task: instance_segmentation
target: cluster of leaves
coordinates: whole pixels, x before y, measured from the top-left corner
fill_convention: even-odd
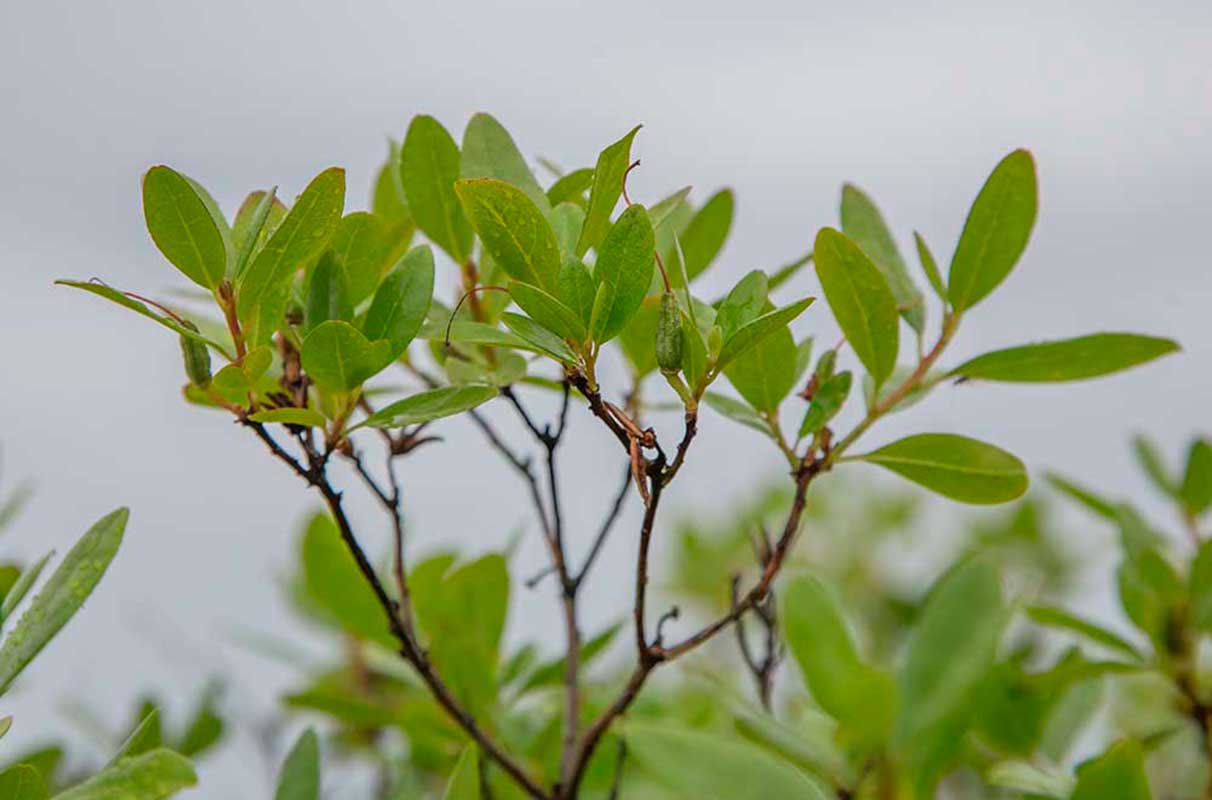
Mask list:
[[[995,668],[1015,690],[1022,665],[997,657],[1009,612],[995,568],[980,558],[963,562],[941,578],[912,625],[905,657],[895,665],[863,657],[836,600],[824,585],[804,576],[786,587],[778,610],[771,593],[800,527],[810,484],[847,462],[866,461],[961,503],[992,504],[1015,500],[1028,488],[1025,465],[1000,447],[952,433],[918,433],[858,455],[853,446],[880,419],[917,401],[947,379],[1028,383],[1081,380],[1121,371],[1177,350],[1169,339],[1116,332],[1008,347],[945,369],[938,364],[966,316],[1007,278],[1026,247],[1038,208],[1035,166],[1029,152],[1015,150],[994,168],[969,211],[945,278],[920,234],[915,249],[936,304],[916,287],[894,237],[873,202],[854,186],[843,188],[840,229],[820,228],[810,253],[775,273],[750,272],[714,302],[695,296],[693,282],[717,261],[731,226],[734,200],[725,189],[696,208],[685,188],[647,205],[632,202],[626,187],[638,127],[602,150],[593,166],[562,173],[544,189],[500,123],[481,113],[471,119],[459,144],[433,117],[416,117],[377,175],[370,211],[345,213],[344,172],[325,169],[288,208],[274,190],[251,193],[230,223],[202,185],[166,166],[150,169],[142,186],[150,237],[173,267],[202,289],[210,311],[187,311],[97,282],[63,282],[109,299],[170,329],[181,340],[189,400],[229,411],[325,500],[328,513],[312,522],[305,544],[303,585],[317,612],[395,667],[381,690],[408,703],[353,703],[370,721],[405,728],[412,754],[432,752],[426,767],[455,769],[448,794],[482,781],[498,796],[558,800],[617,791],[610,742],[625,741],[636,762],[651,767],[691,751],[716,768],[679,771],[670,788],[683,794],[749,795],[758,784],[743,766],[753,748],[645,724],[640,691],[653,671],[755,614],[773,631],[780,618],[814,697],[838,726],[841,769],[812,778],[782,758],[757,755],[773,796],[813,796],[820,779],[841,792],[868,791],[871,784],[924,796],[958,763],[974,720],[969,696]],[[648,558],[661,495],[683,465],[698,429],[700,403],[763,434],[785,455],[795,482],[780,536],[761,542],[759,579],[743,594],[735,584],[727,614],[673,645],[646,626]],[[553,667],[524,654],[500,655],[509,576],[499,555],[463,564],[447,555],[406,568],[401,496],[392,461],[427,441],[431,422],[465,412],[529,485],[560,592],[568,649]],[[579,572],[570,569],[555,466],[573,390],[622,447],[645,510],[636,569],[634,670],[621,692],[597,694],[578,674],[613,634],[580,641],[576,593],[609,523]],[[345,456],[392,519],[396,537],[389,582],[364,553],[327,473],[334,456]],[[771,295],[810,263],[844,340],[813,359],[812,340],[791,331],[814,297],[777,305]],[[476,410],[499,394],[514,408],[546,455],[547,497],[531,469]],[[659,372],[683,415],[684,433],[672,456],[644,418],[667,404],[644,397],[646,378]],[[519,713],[535,675],[554,676],[563,693],[562,717],[540,727]],[[517,389],[563,392],[558,422],[540,428],[525,409]],[[599,376],[600,358],[612,342],[631,369],[629,385],[612,389]],[[861,419],[845,434],[833,432],[860,368],[864,389]],[[437,250],[448,257],[459,295],[449,308],[436,299]],[[367,438],[385,445],[389,486],[380,483],[361,460]],[[368,679],[365,665],[354,664],[313,696],[312,705],[337,702],[323,692]],[[374,380],[395,365],[422,389],[402,397]],[[1090,666],[1057,663],[1049,703]],[[901,364],[903,327],[917,339],[916,358]],[[926,346],[930,305],[940,309],[937,338]],[[784,416],[798,419],[788,437]]]

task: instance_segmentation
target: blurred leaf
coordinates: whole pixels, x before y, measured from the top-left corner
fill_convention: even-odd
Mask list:
[[[1100,645],[1119,652],[1136,661],[1143,661],[1143,656],[1135,646],[1116,634],[1100,626],[1058,608],[1040,605],[1028,606],[1026,612],[1031,619],[1039,624],[1072,632]]]
[[[722,415],[769,436],[769,428],[765,422],[753,408],[742,402],[725,395],[709,391],[704,393],[703,400],[710,407]]]
[[[141,720],[120,747],[113,759],[109,762],[109,766],[115,765],[123,759],[138,756],[161,747],[163,743],[159,710],[152,704],[149,711]]]
[[[877,464],[933,491],[961,502],[976,504],[991,504],[1007,502],[1020,496],[1027,490],[1028,480],[1024,465],[1013,455],[992,445],[954,434],[925,433],[905,438],[855,459]]]
[[[1047,481],[1056,489],[1067,495],[1099,516],[1111,520],[1115,520],[1117,516],[1117,504],[1105,498],[1059,474],[1050,472],[1046,474]]]
[[[1173,567],[1154,547],[1143,547],[1136,551],[1128,553],[1118,570],[1117,581],[1121,604],[1128,617],[1153,641],[1155,647],[1162,651],[1169,650],[1175,616],[1179,607],[1186,601],[1185,588]]]
[[[459,178],[461,169],[458,145],[441,124],[430,115],[418,115],[411,120],[401,151],[400,160],[400,179],[408,203],[418,228],[435,244],[447,252],[457,264],[461,265],[470,257],[473,236],[471,227],[463,212],[453,186]]]
[[[1101,333],[1065,340],[1037,343],[990,352],[970,360],[952,370],[949,374],[974,379],[1011,382],[1061,382],[1087,379],[1106,375],[1136,366],[1178,350],[1178,345],[1171,340],[1125,333]]]
[[[991,173],[971,207],[951,262],[948,280],[948,296],[955,312],[962,312],[976,305],[1004,280],[1017,262],[1026,246],[1037,212],[1037,184],[1033,157],[1027,150],[1016,150],[1004,158]]]
[[[254,413],[248,416],[252,421],[265,424],[276,423],[321,428],[326,427],[326,421],[322,414],[312,409],[294,408],[275,408]]]
[[[0,605],[0,624],[9,617],[34,585],[53,553],[47,553],[35,563],[21,572],[18,578],[3,596],[3,601]]]
[[[502,181],[485,178],[457,181],[454,188],[464,210],[482,241],[485,248],[511,278],[551,291],[556,290],[561,261],[559,246],[549,223],[542,213],[522,190]]]
[[[1191,604],[1190,613],[1192,622],[1197,629],[1204,632],[1212,632],[1212,540],[1205,540],[1200,545],[1191,567],[1188,583]]]
[[[662,225],[676,217],[676,212],[685,204],[692,187],[686,186],[659,201],[648,208],[649,217],[655,231],[660,229]]]
[[[527,195],[542,214],[549,215],[552,206],[507,130],[493,117],[485,113],[476,113],[469,121],[464,131],[461,151],[460,177],[464,179],[490,178],[506,182],[520,189]]]
[[[410,250],[380,284],[368,309],[362,329],[369,340],[389,340],[393,360],[402,355],[419,331],[429,311],[434,285],[434,267],[432,250],[425,245]]]
[[[657,368],[655,349],[656,330],[659,318],[660,295],[652,295],[645,299],[636,313],[626,325],[618,338],[619,344],[637,377],[641,377],[650,373]]]
[[[824,428],[840,410],[848,397],[851,388],[852,374],[847,370],[831,377],[818,387],[806,412],[798,432],[799,438],[814,435]]]
[[[537,665],[519,691],[523,692],[541,687],[556,685],[562,682],[565,660],[562,656]],[[623,625],[615,623],[584,643],[580,650],[580,663],[583,668],[591,663],[609,647]]]
[[[510,296],[518,306],[538,324],[564,338],[580,342],[585,341],[588,335],[585,325],[577,313],[549,293],[538,287],[512,280],[507,285]]]
[[[283,764],[279,776],[274,800],[320,800],[320,758],[318,738],[313,730],[309,728],[302,733],[292,747]]]
[[[387,366],[392,361],[392,343],[386,340],[371,341],[349,323],[338,321],[328,321],[319,326],[304,338],[301,350],[301,363],[308,376],[321,388],[336,391],[352,391]]]
[[[333,167],[322,172],[311,181],[261,250],[247,268],[237,287],[237,312],[247,338],[256,345],[267,341],[281,322],[279,316],[285,305],[285,288],[298,270],[308,268],[325,249],[340,225],[345,193],[345,175],[342,169]]]
[[[668,726],[629,722],[622,728],[628,754],[653,781],[676,796],[683,798],[727,798],[731,800],[825,800],[825,795],[806,777],[786,762],[748,743],[707,733]]]
[[[844,184],[842,192],[840,215],[842,232],[863,250],[884,276],[895,300],[901,315],[912,328],[920,334],[925,326],[925,311],[924,298],[909,276],[907,268],[893,237],[877,207],[867,194],[852,184]]]
[[[1143,434],[1138,434],[1133,437],[1133,450],[1139,464],[1156,488],[1166,496],[1177,499],[1180,493],[1181,488],[1177,478],[1172,475],[1159,449],[1154,441]]]
[[[807,771],[811,775],[819,775],[835,785],[850,785],[853,781],[846,755],[836,740],[836,722],[823,713],[810,710],[803,711],[797,723],[784,724],[763,709],[738,708],[735,712],[735,726],[740,734]]]
[[[581,168],[570,172],[560,177],[547,191],[546,196],[553,207],[565,202],[571,203],[583,208],[587,205],[584,194],[592,186],[594,178],[594,170],[590,168]]]
[[[783,592],[781,612],[786,640],[812,694],[823,709],[841,723],[843,737],[862,750],[876,746],[889,735],[895,716],[896,696],[892,678],[863,661],[838,602],[820,581],[810,576],[802,576],[789,583]]]
[[[71,549],[45,584],[39,594],[35,596],[14,628],[9,631],[0,645],[0,696],[6,691],[17,676],[80,608],[106,571],[120,544],[129,514],[128,509],[120,508],[99,519]]]
[[[550,214],[551,225],[564,265],[571,261],[579,261],[575,255],[575,247],[584,223],[585,215],[582,208],[574,204],[565,202],[558,205]]]
[[[223,737],[225,725],[216,708],[219,692],[219,685],[212,683],[202,689],[195,708],[179,742],[174,745],[173,749],[186,757],[192,757],[208,750]]]
[[[589,249],[599,247],[610,228],[611,216],[622,192],[623,179],[630,162],[631,143],[641,126],[636,126],[622,138],[602,151],[598,158],[594,172],[585,221],[576,249],[576,255],[580,256]]]
[[[833,314],[856,355],[879,386],[891,374],[895,366],[899,347],[898,316],[896,301],[883,275],[860,248],[844,235],[830,228],[823,228],[817,235],[814,252],[817,274]]]
[[[917,253],[924,273],[929,283],[939,298],[946,304],[948,293],[935,259],[923,237],[915,231],[914,236]]]
[[[677,235],[681,245],[681,256],[674,250],[674,257],[666,264],[671,284],[675,287],[682,286],[682,266],[688,279],[692,281],[709,267],[721,250],[730,230],[734,211],[734,198],[731,190],[724,189],[711,196],[708,200],[694,215],[684,229]],[[680,263],[680,257],[684,259],[684,264]]]
[[[1113,745],[1102,755],[1079,766],[1077,770],[1077,783],[1070,800],[1151,800],[1152,796],[1144,770],[1143,754],[1139,743],[1127,739]]]
[[[1074,780],[1068,775],[1054,768],[1047,768],[1023,761],[1006,761],[995,764],[987,773],[987,780],[992,785],[1036,797],[1058,798],[1062,800],[1067,800],[1074,786]]]
[[[772,273],[769,279],[768,286],[769,291],[772,291],[784,284],[793,277],[805,266],[813,261],[813,252],[809,252],[801,257],[780,267]]]
[[[478,761],[478,753],[474,745],[468,745],[462,752],[448,781],[443,796],[443,800],[481,800],[482,796],[480,781],[480,773]]]
[[[502,316],[502,321],[510,330],[542,352],[565,363],[574,364],[578,361],[576,354],[571,350],[561,337],[541,326],[529,318],[519,315],[506,312]]]
[[[158,249],[183,274],[198,285],[213,291],[226,275],[230,255],[229,246],[203,198],[189,179],[165,165],[150,168],[143,178],[143,205],[148,230]]]
[[[18,764],[0,772],[0,796],[8,800],[46,800],[48,795],[46,782],[35,767],[27,764]]]
[[[1194,517],[1212,508],[1212,441],[1201,439],[1192,443],[1189,450],[1182,484],[1180,488],[1180,495],[1187,512]]]
[[[135,757],[122,759],[83,783],[55,796],[55,800],[161,800],[197,783],[197,777],[191,764],[187,759],[167,749],[157,749]]]
[[[636,204],[623,212],[601,242],[593,276],[598,285],[591,316],[590,328],[594,341],[601,344],[617,336],[639,309],[653,280],[654,260],[654,234],[644,206]]]
[[[327,514],[317,513],[309,519],[300,544],[304,583],[308,594],[335,619],[344,630],[362,637],[388,645],[392,644],[389,622],[373,591],[342,538],[337,526]]]

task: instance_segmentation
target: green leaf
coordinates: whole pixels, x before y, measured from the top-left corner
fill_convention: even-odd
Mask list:
[[[1185,586],[1168,560],[1155,547],[1145,546],[1128,552],[1117,573],[1117,584],[1121,604],[1126,614],[1138,628],[1148,635],[1157,649],[1163,650],[1168,646],[1178,610],[1187,600]]]
[[[511,333],[489,324],[459,319],[450,324],[449,339],[452,344],[483,345],[539,352],[534,346]],[[418,334],[422,338],[438,344],[446,341],[447,328],[445,324],[425,323]]]
[[[279,776],[274,800],[320,800],[320,758],[318,738],[313,730],[309,728],[301,734],[292,747],[283,764]]]
[[[120,747],[114,758],[110,762],[111,766],[126,758],[134,757],[161,747],[163,743],[159,710],[153,705],[150,710],[140,721]]]
[[[391,265],[397,251],[398,245],[385,222],[379,217],[366,212],[357,212],[346,215],[341,219],[331,240],[330,254],[343,270],[351,304],[357,306],[372,294]]]
[[[765,333],[754,347],[748,347],[726,365],[725,374],[732,385],[750,405],[759,411],[773,413],[792,389],[798,378],[796,368],[799,361],[799,351],[788,325],[773,327],[773,332],[755,331]],[[738,340],[744,328],[731,339],[737,351],[744,340]],[[764,328],[763,317],[749,323]],[[721,354],[717,361],[717,365],[724,361],[724,352],[721,348]],[[746,334],[745,339],[751,338]]]
[[[1058,608],[1040,605],[1026,607],[1027,616],[1039,624],[1075,633],[1091,641],[1123,654],[1136,661],[1141,661],[1143,657],[1138,649],[1120,636],[1096,624]]]
[[[1180,485],[1177,479],[1171,473],[1160,450],[1152,439],[1142,434],[1138,434],[1133,437],[1133,450],[1139,464],[1158,490],[1168,497],[1178,499],[1180,492]]]
[[[564,657],[558,657],[538,665],[526,680],[519,693],[542,687],[560,685],[563,679],[565,661]],[[622,627],[619,623],[608,627],[601,633],[586,641],[580,649],[580,663],[582,668],[591,663],[606,650]]]
[[[130,758],[122,759],[83,783],[55,796],[54,800],[161,800],[197,783],[197,777],[189,761],[177,753],[161,748]]]
[[[660,229],[664,223],[671,221],[676,217],[676,213],[686,201],[692,187],[686,186],[654,204],[648,208],[649,217],[655,231]]]
[[[862,750],[877,745],[890,734],[895,714],[895,688],[889,676],[865,663],[861,657],[838,602],[820,581],[810,576],[803,576],[788,584],[783,593],[781,615],[787,643],[813,696],[823,709],[842,724],[843,736]]]
[[[447,252],[456,263],[463,264],[470,256],[473,236],[471,227],[462,210],[453,186],[460,176],[460,156],[458,145],[441,124],[430,115],[415,116],[409,126],[400,154],[400,178],[403,189],[417,226],[435,244]]]
[[[288,212],[285,206],[277,197],[277,190],[275,186],[271,191],[254,191],[247,196],[237,211],[232,230],[233,243],[238,253],[235,269],[232,276],[238,281],[249,264]]]
[[[35,563],[21,572],[18,578],[4,596],[3,601],[0,605],[0,623],[7,619],[18,606],[26,595],[34,585],[51,557],[52,553],[47,553]]]
[[[0,773],[0,796],[8,800],[45,800],[48,796],[46,783],[37,769],[33,766],[26,764],[16,764]]]
[[[759,270],[753,270],[742,277],[719,306],[715,322],[721,329],[725,341],[732,337],[738,329],[760,316],[767,305],[768,283],[766,274]]]
[[[1010,382],[1060,382],[1081,380],[1106,375],[1136,366],[1178,350],[1178,345],[1172,340],[1126,333],[1100,333],[1064,340],[1036,343],[990,352],[970,360],[952,370],[951,375],[975,379]]]
[[[591,331],[594,341],[601,344],[617,336],[639,309],[653,280],[654,264],[654,234],[645,208],[637,203],[624,211],[600,244],[593,276],[598,285],[592,313]]]
[[[311,517],[304,531],[301,543],[301,559],[304,585],[308,594],[345,630],[358,636],[388,645],[392,643],[388,618],[342,537],[337,526],[327,514],[317,513]]]
[[[392,343],[386,340],[369,341],[365,335],[348,323],[339,321],[328,321],[319,326],[304,338],[301,350],[301,363],[310,378],[321,388],[336,391],[352,391],[392,362]]]
[[[911,279],[906,265],[891,233],[878,209],[869,196],[852,184],[844,184],[842,192],[840,212],[842,232],[862,249],[884,276],[898,306],[901,315],[912,328],[920,334],[924,330],[925,320],[924,298]]]
[[[192,757],[208,750],[222,739],[225,729],[225,724],[215,708],[221,693],[222,684],[211,682],[202,688],[190,719],[180,739],[173,746],[174,750],[187,757]]]
[[[796,318],[814,302],[815,298],[809,297],[759,316],[738,328],[725,342],[716,361],[716,372],[720,371],[780,330],[786,330],[788,324]]]
[[[848,370],[832,376],[818,387],[805,414],[798,433],[799,438],[817,434],[840,411],[850,392],[852,381],[852,375]]]
[[[495,397],[499,393],[494,387],[488,386],[467,385],[455,387],[443,387],[416,394],[391,404],[379,410],[359,425],[380,428],[397,428],[429,421],[457,414],[474,408]]]
[[[703,400],[710,407],[722,415],[740,424],[751,428],[769,436],[769,427],[754,409],[745,403],[722,394],[708,391],[704,393]]]
[[[899,348],[898,314],[896,301],[883,275],[860,248],[846,236],[830,228],[823,228],[817,235],[814,250],[814,258],[818,277],[833,314],[856,355],[878,385],[883,383],[894,369]]]
[[[1125,739],[1113,745],[1102,755],[1079,766],[1077,770],[1077,782],[1070,800],[1151,800],[1152,796],[1144,769],[1143,751],[1139,743]]]
[[[996,504],[1016,499],[1027,490],[1028,480],[1024,465],[1013,455],[992,445],[954,434],[927,433],[907,437],[867,454],[854,458],[879,465],[944,496],[966,503],[979,504]]]
[[[549,201],[553,207],[565,202],[571,203],[583,208],[586,204],[584,193],[592,187],[595,171],[591,168],[581,168],[570,172],[562,176],[551,185],[546,194]]]
[[[325,254],[320,260],[310,277],[304,311],[303,330],[308,332],[324,322],[331,320],[350,321],[353,317],[354,310],[349,295],[343,269],[330,254]]]
[[[565,338],[580,342],[585,341],[588,335],[584,324],[577,313],[541,288],[516,281],[510,281],[507,286],[510,295],[516,304],[541,326]]]
[[[659,320],[660,295],[651,295],[644,300],[636,314],[630,320],[618,337],[618,342],[637,377],[643,377],[656,369],[655,343],[656,331]]]
[[[1188,514],[1198,516],[1212,507],[1212,441],[1201,439],[1192,443],[1189,450],[1182,484],[1180,488],[1180,497]]]
[[[565,363],[572,364],[577,363],[578,358],[561,337],[538,324],[530,318],[508,312],[504,312],[502,316],[502,321],[510,330],[545,354]]]
[[[481,800],[480,771],[478,761],[478,753],[474,745],[468,745],[461,754],[447,783],[443,796],[443,800]]]
[[[706,344],[700,331],[690,317],[679,309],[680,323],[682,331],[682,338],[683,348],[681,366],[687,382],[692,389],[697,389],[706,377],[708,356]]]
[[[578,260],[575,255],[575,245],[583,225],[585,217],[583,209],[575,204],[565,202],[557,205],[550,215],[551,227],[555,236],[560,252],[566,264],[569,260]]]
[[[285,293],[294,275],[301,269],[306,270],[325,250],[340,224],[345,192],[345,175],[342,169],[334,167],[323,171],[311,181],[244,273],[237,288],[237,312],[247,338],[255,344],[266,342],[281,322],[280,316],[285,306]]]
[[[264,424],[275,423],[300,426],[322,428],[326,427],[326,421],[323,415],[313,409],[297,408],[276,408],[274,409],[255,412],[248,417],[253,421]]]
[[[916,230],[914,234],[916,248],[920,263],[929,283],[939,298],[945,303],[947,302],[948,294],[935,258],[924,239]]]
[[[974,713],[973,697],[993,665],[1006,616],[1002,603],[998,575],[992,567],[980,561],[966,561],[949,571],[933,587],[910,633],[898,680],[898,695],[902,702],[896,737],[900,748],[912,755],[912,760],[920,765],[935,763],[955,744],[955,734]],[[935,776],[922,768],[924,782],[928,784]]]
[[[488,252],[510,277],[551,291],[555,290],[561,263],[560,250],[551,226],[541,211],[523,191],[503,181],[484,178],[455,182],[455,191],[466,213]]]
[[[1045,797],[1067,800],[1074,786],[1074,780],[1067,774],[1055,768],[1038,766],[1024,761],[1005,761],[994,764],[985,777],[990,784],[1033,797]]]
[[[258,396],[258,384],[272,363],[273,353],[268,345],[262,345],[247,352],[241,361],[226,365],[213,376],[210,388],[228,402],[242,405],[249,402],[250,395],[254,397]]]
[[[592,316],[593,305],[597,289],[597,285],[584,262],[574,256],[565,256],[560,272],[558,283],[558,297],[561,302],[573,311],[588,325]]]
[[[684,263],[680,262],[675,248],[673,258],[667,266],[671,284],[676,287],[682,286],[682,265],[688,280],[692,281],[709,267],[723,247],[731,226],[734,210],[734,200],[732,191],[726,189],[715,193],[691,219],[685,228],[678,234]]]
[[[0,696],[6,691],[17,676],[80,608],[106,571],[120,544],[129,514],[128,509],[120,508],[99,519],[70,550],[0,646]]]
[[[991,173],[971,207],[951,262],[948,280],[948,296],[955,312],[962,312],[976,305],[1003,281],[1018,261],[1027,244],[1037,213],[1037,184],[1034,160],[1027,150],[1016,150],[1004,158]]]
[[[826,800],[814,783],[788,763],[759,748],[735,738],[724,738],[712,733],[646,723],[629,722],[622,728],[629,759],[633,759],[651,780],[676,797],[688,800],[703,798],[727,798],[731,800]]]
[[[227,243],[206,202],[189,179],[166,166],[160,165],[149,170],[143,178],[143,204],[147,228],[156,246],[175,267],[196,284],[213,291],[224,278],[228,268],[229,251]]]
[[[597,247],[605,237],[610,227],[611,216],[622,192],[623,178],[630,163],[630,152],[632,141],[641,126],[636,126],[621,139],[602,151],[597,161],[587,209],[586,218],[575,252],[579,257],[592,247]]]
[[[55,281],[56,284],[79,289],[104,298],[133,311],[187,338],[207,345],[226,356],[228,355],[225,347],[217,342],[204,336],[197,331],[188,329],[171,318],[157,314],[146,305],[104,284],[92,281],[86,282],[61,279]]]
[[[466,179],[491,178],[506,182],[523,191],[544,215],[551,213],[551,204],[507,130],[493,117],[485,113],[477,113],[469,121],[463,135],[460,171],[460,177]]]
[[[432,250],[427,246],[419,246],[410,250],[380,284],[374,296],[362,326],[363,333],[371,340],[387,340],[391,343],[390,353],[393,360],[402,354],[418,333],[429,311],[434,287],[434,266]]]
[[[1212,540],[1205,540],[1200,546],[1192,563],[1188,583],[1188,591],[1190,595],[1190,614],[1193,625],[1199,630],[1205,632],[1212,632]]]

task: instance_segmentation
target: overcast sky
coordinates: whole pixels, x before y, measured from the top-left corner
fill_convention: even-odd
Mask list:
[[[37,481],[37,499],[0,545],[23,558],[68,547],[92,520],[119,503],[134,509],[124,548],[97,594],[0,710],[18,717],[0,755],[47,733],[73,730],[61,713],[65,697],[88,702],[115,724],[136,692],[150,687],[178,699],[213,672],[236,673],[246,688],[237,697],[249,717],[265,711],[295,675],[231,644],[233,630],[252,628],[302,640],[278,592],[298,520],[312,502],[244,430],[180,402],[181,369],[173,336],[104,302],[50,286],[54,276],[99,277],[156,294],[183,283],[152,247],[142,223],[138,185],[146,166],[166,162],[204,182],[230,214],[247,190],[277,184],[288,197],[329,164],[348,168],[350,210],[363,207],[373,169],[413,113],[435,113],[457,136],[471,113],[489,110],[511,129],[524,152],[572,167],[591,164],[599,149],[642,121],[633,192],[649,202],[682,185],[735,187],[739,204],[732,238],[705,284],[713,293],[750,268],[771,268],[806,250],[819,226],[835,223],[841,182],[856,181],[875,197],[906,246],[912,229],[921,229],[945,263],[972,198],[997,159],[1019,145],[1035,152],[1041,178],[1041,216],[1026,256],[1003,288],[966,319],[956,358],[999,346],[1101,330],[1133,330],[1176,337],[1186,351],[1136,373],[1099,382],[1040,388],[950,387],[875,432],[873,442],[911,431],[949,430],[985,438],[1015,450],[1034,472],[1058,468],[1122,494],[1144,494],[1126,446],[1131,431],[1148,430],[1174,454],[1191,433],[1212,429],[1212,358],[1207,233],[1212,217],[1212,4],[1167,2],[876,3],[748,2],[717,11],[705,2],[324,3],[5,0],[0,4],[0,413],[5,485],[25,477]],[[454,542],[477,550],[501,545],[528,518],[513,478],[461,423],[443,424],[446,444],[424,450],[403,467],[418,552]],[[763,442],[710,415],[672,507],[719,506],[779,465]],[[207,766],[205,797],[265,796],[260,761],[250,753],[230,753]],[[606,457],[580,460],[568,483],[582,544],[617,466]],[[624,533],[606,556],[607,577],[590,586],[589,628],[618,616],[632,540]],[[511,635],[538,635],[555,620],[546,595],[517,593]],[[575,446],[614,454],[584,414],[577,416]],[[372,550],[384,541],[367,502],[357,501]],[[820,307],[806,316],[805,328],[833,337]],[[793,290],[814,293],[815,279],[805,274]],[[541,558],[532,536],[522,558]]]

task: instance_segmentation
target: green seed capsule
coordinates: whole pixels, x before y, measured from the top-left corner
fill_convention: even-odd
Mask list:
[[[180,342],[186,374],[191,383],[202,388],[210,383],[211,377],[209,351],[204,343],[180,334]],[[193,324],[186,321],[183,326],[193,331],[197,330]]]
[[[681,367],[684,341],[681,323],[681,315],[675,295],[667,291],[662,297],[656,333],[655,347],[657,363],[662,370],[668,372],[677,372]]]
[[[718,325],[714,325],[710,328],[707,339],[708,353],[712,362],[717,360],[722,349],[723,343],[723,333],[722,328]]]

